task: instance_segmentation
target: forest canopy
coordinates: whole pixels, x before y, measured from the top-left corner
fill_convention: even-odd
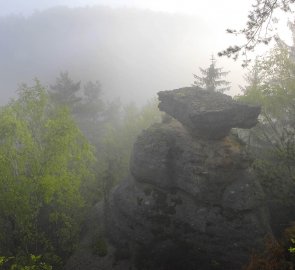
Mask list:
[[[45,263],[55,269],[62,267],[65,258],[71,254],[76,247],[85,214],[96,202],[106,199],[111,188],[128,173],[128,162],[130,157],[131,147],[139,131],[159,119],[159,114],[156,108],[156,102],[152,102],[140,110],[133,104],[121,109],[119,104],[105,104],[100,98],[101,91],[99,85],[89,82],[82,88],[86,95],[76,100],[77,91],[82,91],[79,84],[71,80],[68,74],[62,73],[57,80],[58,84],[48,91],[37,79],[33,86],[24,85],[20,87],[17,98],[1,108],[0,115],[0,167],[1,171],[0,194],[0,243],[0,257],[5,265],[17,265],[24,268],[26,264]],[[66,102],[60,102],[61,99],[56,100],[54,95],[56,88],[65,98]],[[41,256],[32,258],[30,254]],[[88,118],[89,113],[93,118]]]

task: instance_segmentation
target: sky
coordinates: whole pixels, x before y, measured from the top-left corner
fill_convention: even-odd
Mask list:
[[[126,8],[145,9],[154,11],[174,14],[177,13],[193,16],[199,20],[201,24],[206,26],[205,34],[199,37],[200,41],[196,49],[196,53],[191,53],[191,58],[196,59],[196,65],[190,70],[197,70],[199,66],[203,67],[210,64],[210,58],[211,54],[215,54],[231,45],[238,45],[239,41],[237,37],[225,33],[227,28],[240,29],[245,26],[247,20],[247,16],[251,6],[255,1],[247,0],[159,0],[25,0],[0,0],[0,16],[6,16],[12,14],[28,16],[37,11],[41,11],[56,6],[78,7],[102,5],[114,8]],[[227,80],[234,82],[230,95],[234,95],[238,94],[240,87],[243,83],[243,76],[246,71],[241,69],[241,61],[234,62],[232,59],[222,58],[218,60],[218,66],[225,67],[231,71]],[[282,20],[280,33],[283,38],[290,40],[290,33],[287,29],[286,24],[286,20]],[[188,77],[187,84],[191,83],[191,73],[188,73]],[[196,24],[196,29],[200,26]]]
[[[113,7],[130,7],[146,9],[150,9],[156,11],[160,11],[174,13],[180,13],[196,15],[197,16],[213,23],[226,23],[238,25],[242,18],[246,19],[247,13],[251,5],[251,1],[247,0],[226,0],[222,1],[218,0],[202,0],[204,1],[196,0],[25,0],[0,0],[1,5],[0,16],[11,14],[11,13],[27,15],[37,10],[41,10],[58,5],[63,5],[71,7],[83,6],[102,5]]]
[[[255,1],[253,0],[170,0],[25,0],[0,0],[0,16],[5,16],[11,14],[16,14],[31,15],[34,11],[43,10],[54,6],[61,5],[71,7],[102,5],[116,8],[117,7],[122,7],[148,9],[155,11],[159,11],[173,13],[180,13],[194,15],[209,25],[213,25],[218,29],[223,31],[222,34],[225,35],[225,29],[230,28],[240,29],[244,26],[247,19],[248,12]],[[286,18],[285,14],[279,14],[285,18],[281,24],[282,25],[280,32],[284,38],[289,39],[290,33],[286,28]]]
[[[231,12],[236,11],[230,15],[237,18],[243,13],[246,14],[251,2],[248,0],[227,0],[223,1],[217,0],[208,0],[204,1],[194,0],[40,0],[29,0],[25,1],[21,0],[0,0],[1,6],[0,14],[4,15],[12,13],[19,13],[28,14],[35,10],[42,9],[58,5],[64,5],[73,7],[77,6],[94,5],[103,5],[115,7],[134,7],[150,9],[157,11],[180,12],[184,13],[206,15],[206,12],[216,15],[221,10]]]

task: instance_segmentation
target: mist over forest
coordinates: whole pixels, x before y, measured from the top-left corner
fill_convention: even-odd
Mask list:
[[[211,54],[217,54],[215,45],[221,43],[214,34],[214,29],[203,22],[195,16],[184,15],[127,8],[112,8],[95,6],[74,8],[62,7],[57,7],[35,12],[31,16],[13,15],[0,17],[0,34],[1,38],[0,47],[0,83],[1,103],[7,102],[13,95],[19,84],[24,83],[30,84],[35,77],[39,79],[46,85],[52,84],[60,72],[68,72],[71,78],[84,82],[89,80],[100,81],[105,98],[113,99],[118,97],[124,102],[134,101],[143,104],[161,90],[178,88],[185,85],[189,86],[193,81],[192,73],[198,72],[199,66],[209,66]],[[229,80],[233,82],[232,90],[237,92],[240,81],[241,75],[234,71],[229,76]],[[232,62],[226,69],[231,70]]]
[[[279,21],[272,18],[276,10],[289,14],[294,0],[259,0],[250,9],[242,30],[227,29],[233,38],[232,42],[226,38],[224,26],[233,17],[222,19],[230,13],[237,20],[244,10],[242,3],[231,0],[224,4],[216,0],[201,3],[189,0],[170,6],[169,0],[144,0],[136,5],[126,0],[126,4],[137,8],[114,8],[101,6],[79,7],[78,0],[58,0],[72,7],[58,6],[32,12],[33,7],[53,6],[55,2],[31,0],[25,8],[19,0],[19,6],[3,4],[2,15],[17,9],[27,15],[11,14],[0,18],[0,270],[295,270],[295,23],[290,22],[284,33],[290,32],[288,39],[281,38],[282,32],[267,32]],[[112,0],[108,5],[119,6],[118,0]],[[179,9],[188,13],[170,13]],[[101,1],[83,0],[88,4]],[[146,6],[155,11],[139,9]]]

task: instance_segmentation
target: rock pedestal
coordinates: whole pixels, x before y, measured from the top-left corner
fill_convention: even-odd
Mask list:
[[[175,118],[165,123],[155,124],[140,135],[135,143],[130,168],[131,175],[114,190],[106,207],[106,227],[110,240],[117,249],[117,259],[130,260],[133,269],[166,270],[207,270],[217,269],[238,270],[246,263],[252,251],[262,246],[264,238],[270,231],[263,191],[250,168],[251,161],[237,138],[228,134],[232,127],[250,128],[256,123],[260,108],[236,103],[228,96],[218,93],[211,93],[197,88],[185,88],[172,91],[159,92],[160,108]]]

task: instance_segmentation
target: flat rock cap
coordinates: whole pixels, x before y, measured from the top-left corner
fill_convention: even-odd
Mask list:
[[[220,139],[228,135],[232,127],[233,128],[250,128],[256,125],[258,116],[261,110],[260,106],[256,106],[240,103],[234,100],[229,96],[218,92],[208,91],[198,87],[187,87],[169,91],[162,91],[158,93],[160,103],[159,104],[159,109],[165,112],[179,121],[195,136],[210,139]]]

